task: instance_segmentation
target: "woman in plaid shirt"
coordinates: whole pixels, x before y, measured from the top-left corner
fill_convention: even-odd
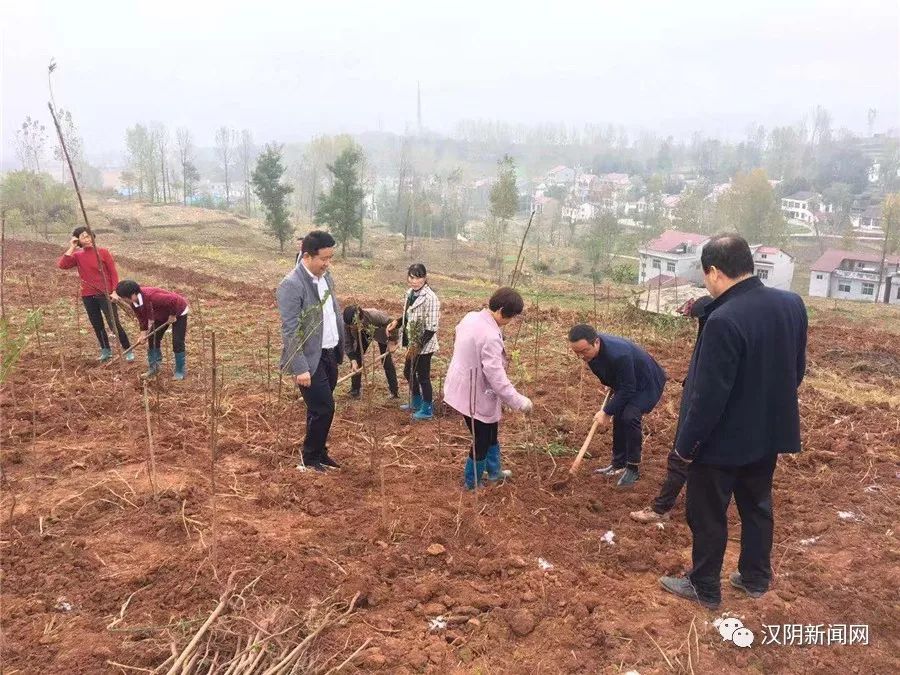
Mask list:
[[[402,409],[412,411],[414,420],[430,420],[433,416],[433,392],[431,380],[431,363],[433,354],[438,351],[437,333],[440,315],[440,303],[437,296],[428,284],[426,267],[419,262],[408,268],[408,282],[410,289],[406,296],[404,313],[401,326],[402,344],[408,348],[404,368],[404,377],[410,382],[411,394],[410,404],[402,406]],[[389,328],[396,328],[396,320]]]

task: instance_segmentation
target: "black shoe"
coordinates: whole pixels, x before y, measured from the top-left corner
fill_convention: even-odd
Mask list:
[[[700,597],[691,581],[686,577],[676,577],[664,576],[659,578],[659,582],[662,588],[668,592],[682,598],[697,602],[705,608],[713,610],[718,609],[720,605],[720,601]]]
[[[350,392],[350,396],[355,399],[359,399],[362,393],[358,390],[351,390]]]
[[[390,399],[399,399],[399,393],[395,392],[391,392],[390,395]]]
[[[313,471],[323,473],[327,472],[326,467],[322,464],[318,462],[305,462],[297,465],[297,469],[301,471]]]
[[[640,479],[639,473],[637,469],[627,468],[617,482],[617,487],[631,487]]]
[[[744,584],[740,572],[733,572],[729,578],[730,584],[734,587],[743,591],[752,598],[759,598],[767,592],[766,590],[755,590],[751,589]]]
[[[612,477],[625,473],[625,466],[621,467],[611,464],[605,467],[596,469],[594,473],[598,475],[602,475]]]
[[[341,465],[332,458],[326,454],[321,461],[321,465],[332,468],[337,469],[341,468]]]

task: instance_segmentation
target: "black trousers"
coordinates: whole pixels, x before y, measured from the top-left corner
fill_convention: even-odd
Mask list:
[[[104,295],[95,295],[91,296],[83,296],[82,300],[87,314],[101,348],[106,349],[110,348],[109,338],[103,322],[105,316],[108,327],[117,332],[119,341],[123,349],[127,349],[131,346],[128,337],[120,323],[116,305],[113,303],[111,315]]]
[[[741,521],[741,549],[738,567],[743,582],[750,590],[767,591],[772,576],[770,560],[774,530],[772,495],[772,481],[778,455],[773,455],[763,460],[740,467],[710,465],[694,462],[689,466],[686,498],[687,520],[693,536],[693,567],[688,576],[701,597],[716,601],[721,600],[720,577],[728,535],[727,509],[733,494]]]
[[[474,437],[475,457],[476,461],[484,461],[488,451],[491,446],[498,444],[498,436],[499,422],[489,423],[474,419]],[[473,419],[468,416],[464,416],[465,423],[471,435],[473,431]],[[471,456],[471,447],[468,454]]]
[[[613,454],[612,463],[615,468],[622,468],[628,466],[636,469],[641,462],[642,444],[642,411],[637,407],[628,403],[620,413],[613,418]]]
[[[324,349],[318,367],[312,375],[310,387],[299,387],[307,409],[307,425],[302,451],[304,463],[308,465],[318,463],[325,457],[327,440],[335,413],[335,403],[333,394],[338,378],[337,356],[334,349]]]
[[[689,464],[679,459],[673,449],[667,457],[667,469],[666,476],[658,494],[652,505],[652,510],[658,514],[668,513],[674,506],[678,496],[687,481]]]
[[[172,326],[172,339],[173,353],[182,353],[186,349],[185,344],[188,316],[186,315],[180,315]],[[159,349],[162,342],[163,337],[168,330],[168,325],[166,325],[148,339],[148,347],[151,349]]]
[[[399,390],[396,369],[391,354],[383,358],[383,367],[391,394],[397,397]],[[355,354],[350,357],[361,367],[370,342],[366,336],[362,336],[362,352]],[[361,391],[362,379],[362,372],[351,377],[351,390],[357,393]],[[379,355],[384,355],[388,348],[387,344],[378,343]],[[359,352],[359,345],[354,345],[355,350]]]
[[[413,395],[420,395],[425,402],[432,403],[433,399],[433,392],[431,380],[431,363],[433,354],[419,354],[413,359],[407,357],[404,367],[404,376],[406,380],[410,382]]]

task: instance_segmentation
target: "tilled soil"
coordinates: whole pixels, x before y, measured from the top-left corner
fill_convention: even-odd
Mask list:
[[[67,673],[138,672],[156,667],[189,640],[216,605],[228,575],[256,584],[228,611],[239,619],[214,635],[224,654],[253,632],[249,622],[256,613],[287,607],[307,619],[328,606],[353,607],[350,615],[326,626],[311,645],[312,670],[325,673],[368,642],[343,671],[420,672],[775,672],[882,673],[899,671],[900,551],[895,532],[900,492],[900,424],[896,407],[854,404],[804,385],[801,395],[805,452],[781,458],[775,481],[774,587],[762,599],[750,600],[724,583],[722,609],[711,613],[661,592],[656,578],[688,567],[691,541],[681,500],[663,527],[635,524],[627,514],[649,504],[663,478],[695,327],[686,320],[678,329],[659,333],[631,313],[601,316],[603,327],[644,343],[673,378],[658,408],[645,418],[645,455],[639,484],[627,492],[590,472],[608,458],[610,436],[598,435],[581,473],[561,492],[549,488],[566,470],[603,395],[595,379],[567,354],[563,332],[582,315],[554,309],[532,310],[517,339],[515,325],[507,334],[512,376],[537,403],[531,422],[507,412],[500,429],[505,461],[514,478],[469,494],[459,489],[467,439],[461,419],[450,410],[417,425],[387,397],[382,373],[356,402],[342,384],[329,450],[344,468],[324,475],[297,470],[296,449],[304,428],[304,406],[266,364],[267,336],[271,334],[271,363],[277,362],[280,340],[271,289],[121,258],[122,269],[184,293],[191,301],[188,380],[172,382],[169,369],[148,387],[157,476],[155,497],[147,475],[148,439],[138,364],[98,366],[72,276],[52,267],[59,248],[13,242],[7,270],[7,313],[20,318],[31,303],[46,309],[40,347],[32,340],[2,394],[2,608],[4,672]],[[810,328],[809,367],[891,392],[892,366],[900,357],[896,336],[869,331],[848,341],[850,327],[821,319]],[[868,624],[869,646],[763,646],[763,624]],[[209,432],[210,332],[216,332],[221,392],[213,500]],[[711,621],[728,611],[757,635],[750,650],[723,641]],[[451,350],[452,326],[470,308],[458,300],[446,302],[436,388]],[[724,574],[736,567],[740,523],[735,512]],[[341,299],[399,309],[395,301],[343,290]],[[24,280],[34,270],[31,298]]]

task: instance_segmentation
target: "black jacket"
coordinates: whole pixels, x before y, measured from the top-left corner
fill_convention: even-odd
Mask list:
[[[741,466],[755,462],[773,454],[800,452],[799,405],[797,391],[805,372],[808,320],[803,300],[794,293],[765,287],[758,278],[752,277],[733,286],[707,307],[705,324],[699,337],[684,388],[688,408],[676,437],[675,450],[679,455],[707,464]]]
[[[626,405],[631,404],[640,409],[642,413],[649,413],[660,399],[666,380],[666,374],[659,364],[644,350],[635,344],[625,339],[610,335],[600,334],[600,353],[587,364],[602,383],[611,388],[613,392],[604,409],[607,414],[613,416],[620,414]]]

